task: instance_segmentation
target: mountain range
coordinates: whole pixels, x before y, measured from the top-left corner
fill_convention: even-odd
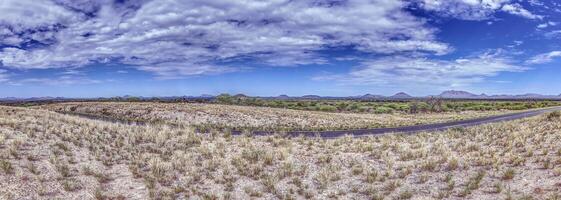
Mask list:
[[[449,91],[445,91],[436,97],[442,97],[440,98],[451,99],[561,99],[561,95],[546,95],[531,93],[524,94],[518,95],[493,95],[481,94],[479,95],[464,91],[460,91],[450,90]]]
[[[371,94],[367,94],[360,96],[339,97],[311,95],[295,96],[282,95],[273,97],[258,97],[265,99],[272,99],[285,100],[296,99],[294,100],[303,99],[311,100],[328,99],[350,99],[373,100],[396,100],[417,99],[432,98],[455,99],[470,99],[493,100],[499,100],[503,99],[508,100],[539,99],[561,100],[561,95],[546,95],[531,93],[515,95],[508,95],[506,94],[498,95],[476,94],[465,91],[449,90],[436,95],[420,96],[412,96],[402,91],[390,96]],[[4,98],[0,98],[0,102],[25,101],[60,101],[83,100],[95,100],[97,99],[106,100],[111,98],[75,98],[53,97],[38,97],[26,98],[6,97]],[[205,94],[200,96],[180,96],[158,97],[156,98],[163,100],[167,100],[180,98],[185,99],[211,99],[216,97],[212,95]],[[144,97],[140,96],[137,98],[144,100],[152,99],[155,97]],[[242,97],[250,97],[243,94],[238,94],[233,96],[238,98]],[[134,96],[126,95],[122,97],[113,97],[116,98],[121,98],[126,99]]]

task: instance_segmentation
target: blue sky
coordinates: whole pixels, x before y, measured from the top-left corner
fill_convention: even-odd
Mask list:
[[[117,0],[47,0],[43,1],[23,0],[3,0],[0,6],[0,96],[28,97],[39,96],[90,97],[133,95],[146,96],[169,96],[232,93],[266,96],[315,94],[329,96],[359,95],[368,93],[389,95],[402,91],[415,95],[436,94],[444,90],[466,90],[474,93],[505,94],[540,93],[561,94],[561,19],[561,2],[540,0],[523,1],[509,0],[454,0],[444,1],[422,0],[305,0],[301,1],[279,0],[260,1],[198,0],[143,0],[137,1]]]

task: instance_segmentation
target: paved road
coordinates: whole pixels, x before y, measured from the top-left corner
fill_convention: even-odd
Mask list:
[[[356,137],[394,133],[403,133],[410,134],[422,132],[436,131],[440,131],[458,127],[469,127],[483,124],[514,120],[535,116],[555,111],[561,111],[561,107],[554,107],[550,108],[508,114],[481,118],[466,120],[450,122],[432,124],[409,126],[390,128],[384,128],[366,129],[354,130],[320,131],[299,131],[287,132],[285,135],[295,137],[299,136],[314,137],[318,136],[322,138],[333,138],[342,137],[348,135]],[[274,132],[262,131],[256,131],[252,134],[260,136],[275,134]],[[233,136],[243,134],[239,131],[232,131]]]
[[[309,137],[334,138],[342,137],[348,135],[356,137],[376,135],[391,133],[399,133],[412,134],[421,132],[438,131],[459,127],[468,127],[497,122],[507,121],[525,118],[535,116],[554,111],[561,111],[561,106],[559,107],[554,107],[508,114],[494,116],[474,119],[450,122],[432,124],[408,126],[392,128],[379,128],[369,129],[347,130],[323,131],[294,131],[285,133],[285,135],[293,137],[302,136]],[[146,122],[131,122],[123,121],[106,117],[93,116],[85,114],[67,113],[63,113],[96,120],[101,120],[116,123],[121,123],[131,125],[146,125]],[[264,131],[254,131],[252,135],[261,136],[279,134],[278,132]],[[231,135],[242,135],[242,131],[233,130]]]

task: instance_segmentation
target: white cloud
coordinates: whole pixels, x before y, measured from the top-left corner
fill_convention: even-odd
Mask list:
[[[385,57],[368,61],[361,63],[359,67],[346,74],[327,75],[315,77],[315,80],[333,80],[345,84],[358,85],[391,86],[404,88],[427,87],[438,87],[449,88],[467,86],[471,84],[483,81],[487,78],[495,76],[502,72],[518,72],[527,70],[527,68],[513,64],[510,59],[496,54],[486,53],[476,57],[464,58],[453,60],[443,60],[423,58],[413,58],[397,56],[395,57]]]
[[[507,12],[511,14],[516,15],[530,19],[543,19],[543,16],[533,14],[529,11],[524,8],[519,4],[517,3],[513,3],[515,4],[507,4],[502,7],[501,10]]]
[[[399,1],[381,1],[359,0],[337,1],[330,0],[306,1],[277,0],[269,1],[247,0],[241,1],[219,0],[190,0],[126,1],[124,5],[110,1],[72,1],[62,0],[50,1],[9,0],[0,2],[0,31],[4,27],[6,33],[0,43],[9,44],[14,47],[2,49],[0,57],[5,66],[22,69],[72,67],[113,60],[164,76],[223,73],[233,71],[232,67],[222,66],[216,63],[241,58],[276,66],[287,66],[327,62],[317,51],[336,46],[353,46],[360,51],[370,53],[427,52],[441,55],[452,50],[449,46],[436,40],[435,35],[436,29],[428,27],[423,20],[411,15],[402,8],[409,4]],[[39,46],[35,48],[21,48],[30,42]],[[26,30],[39,30],[31,34],[16,34]],[[34,13],[32,18],[27,16],[29,12]]]
[[[547,38],[553,38],[561,36],[561,30],[554,30],[552,31],[546,32],[545,35]]]
[[[75,13],[61,7],[50,1],[39,1],[41,2],[30,0],[2,0],[0,3],[0,10],[3,12],[0,16],[0,23],[12,25],[14,30],[24,30],[29,28],[46,27],[55,25],[57,24],[52,22],[62,23],[70,23],[79,21],[83,16],[83,15]]]
[[[534,64],[540,64],[547,63],[553,61],[554,58],[561,57],[561,51],[553,51],[546,53],[537,55],[528,60],[527,63]]]
[[[231,72],[235,72],[241,70],[241,69],[231,67],[215,65],[195,64],[191,66],[185,66],[185,63],[171,63],[167,62],[162,64],[150,66],[141,66],[137,69],[155,73],[159,79],[175,79],[180,78],[186,76],[193,76],[207,74],[219,74]]]
[[[521,16],[530,19],[542,19],[543,17],[532,13],[517,3],[511,3],[513,0],[448,0],[444,1],[426,0],[417,0],[416,2],[421,8],[438,13],[444,16],[453,17],[466,20],[483,20],[491,18],[496,11],[503,11],[515,15]]]
[[[540,29],[546,28],[550,26],[554,26],[558,24],[555,22],[548,21],[550,22],[546,22],[538,25],[537,28]]]
[[[86,77],[80,76],[63,75],[63,76],[52,78],[29,78],[18,80],[8,82],[8,84],[19,86],[18,85],[34,84],[49,85],[57,86],[64,85],[88,84],[96,84],[104,82],[100,80],[91,79]]]

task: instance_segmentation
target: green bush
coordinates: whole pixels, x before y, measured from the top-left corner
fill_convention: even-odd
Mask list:
[[[327,105],[321,105],[323,106],[319,106],[319,109],[320,111],[331,112],[337,111],[337,108],[333,106]]]
[[[349,110],[354,111],[358,110],[360,107],[361,106],[357,103],[352,103],[352,105],[351,103],[349,107],[348,105]]]
[[[420,102],[418,105],[418,110],[421,112],[428,112],[429,110],[429,106],[428,104],[424,102]]]
[[[375,108],[374,112],[378,114],[382,114],[393,113],[394,111],[395,110],[389,107],[381,106],[376,108]]]
[[[364,113],[362,112],[368,112],[370,109],[371,108],[366,106],[362,106],[358,108],[358,112]]]

